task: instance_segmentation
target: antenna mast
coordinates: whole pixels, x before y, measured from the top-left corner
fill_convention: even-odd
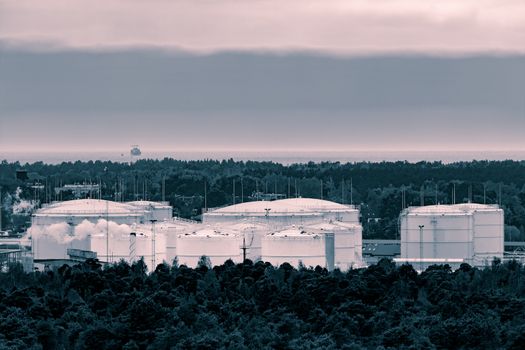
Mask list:
[[[2,199],[2,186],[0,186],[0,231],[2,231],[2,206],[3,208]]]
[[[241,184],[241,203],[245,202],[244,201],[244,191],[243,182],[243,178],[242,175],[240,180]]]
[[[351,177],[350,191],[351,201],[351,205],[353,205],[353,178]]]
[[[163,174],[162,185],[162,200],[164,203],[165,199],[165,177]]]
[[[232,196],[232,201],[235,206],[235,179],[231,180],[233,181]]]
[[[343,177],[341,185],[341,203],[344,204],[345,204],[345,193],[344,188],[345,182]]]
[[[206,213],[207,211],[207,182],[205,178],[204,183],[204,209]]]

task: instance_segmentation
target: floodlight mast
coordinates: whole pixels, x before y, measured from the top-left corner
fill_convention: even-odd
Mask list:
[[[152,271],[154,271],[156,267],[156,240],[155,223],[158,221],[155,219],[151,219],[150,221],[152,225],[152,255],[151,259],[152,263]]]
[[[423,263],[422,261],[423,257],[423,231],[424,225],[418,225],[420,232],[420,252],[419,256],[420,260],[420,270],[422,273],[423,269],[422,267]]]

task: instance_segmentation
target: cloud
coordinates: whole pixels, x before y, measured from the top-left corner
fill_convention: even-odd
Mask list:
[[[335,0],[331,1],[293,0],[248,1],[230,0],[215,1],[209,0],[155,0],[151,1],[109,0],[80,1],[76,0],[52,0],[46,1],[28,0],[0,1],[0,39],[16,45],[42,43],[78,48],[102,49],[120,47],[150,46],[208,52],[220,50],[313,50],[337,53],[369,53],[403,51],[457,53],[487,51],[525,52],[525,2],[518,0],[443,0],[438,2],[427,0]]]

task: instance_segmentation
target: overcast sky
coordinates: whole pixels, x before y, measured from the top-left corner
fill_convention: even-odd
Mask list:
[[[525,149],[525,2],[518,0],[427,0],[323,1],[300,0],[146,1],[0,0],[0,151],[124,149],[136,142],[146,149],[166,150],[185,149],[310,149],[315,150],[350,149],[485,149],[490,150]]]

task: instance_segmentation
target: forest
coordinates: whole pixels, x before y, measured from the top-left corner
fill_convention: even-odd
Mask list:
[[[209,261],[204,256],[195,270],[175,263],[158,265],[153,273],[148,274],[142,260],[129,265],[123,262],[102,267],[95,259],[73,266],[66,265],[51,271],[24,273],[20,265],[14,265],[5,273],[0,273],[0,349],[7,349],[240,349],[522,349],[525,342],[525,268],[519,263],[494,261],[490,267],[478,269],[465,264],[453,272],[448,265],[435,265],[418,275],[411,265],[398,266],[386,259],[368,268],[329,272],[321,267],[295,269],[286,263],[277,268],[264,262],[235,264],[229,260],[223,265],[210,268]]]
[[[47,164],[40,162],[25,164],[4,161],[0,162],[0,184],[1,188],[3,229],[22,231],[27,224],[28,217],[18,217],[13,211],[12,204],[16,196],[31,201],[35,207],[49,201],[72,199],[73,195],[67,192],[55,193],[53,188],[66,184],[89,183],[100,185],[100,192],[85,195],[123,201],[141,199],[169,201],[174,207],[176,215],[186,218],[199,219],[203,209],[238,203],[276,194],[283,197],[299,196],[325,199],[347,204],[359,205],[361,212],[365,238],[395,239],[398,235],[398,215],[403,208],[409,206],[436,204],[458,203],[470,201],[491,204],[500,204],[505,212],[505,239],[509,241],[525,241],[525,161],[476,161],[447,164],[439,162],[387,162],[375,163],[363,162],[342,164],[337,162],[307,163],[286,165],[270,162],[222,160],[184,161],[166,158],[161,160],[144,159],[131,163],[105,161],[69,162],[58,164]],[[17,179],[17,171],[26,172],[27,179]]]

